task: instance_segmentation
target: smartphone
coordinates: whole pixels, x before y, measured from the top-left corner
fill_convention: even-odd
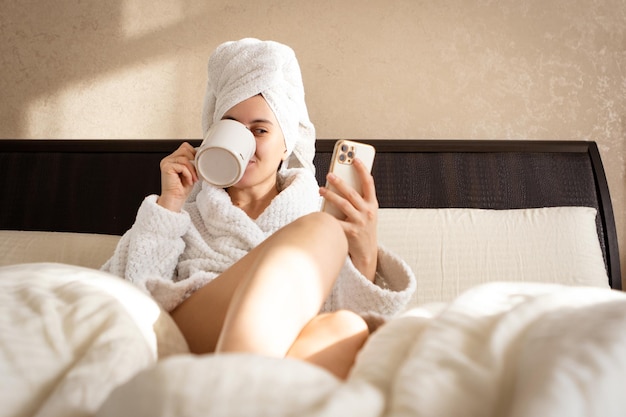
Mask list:
[[[362,188],[360,179],[356,170],[353,165],[354,158],[359,158],[365,165],[368,171],[371,172],[372,167],[375,155],[375,149],[372,145],[349,140],[338,140],[335,145],[331,159],[329,171],[342,179],[348,185],[354,188],[358,193],[362,195]],[[330,214],[341,220],[345,219],[345,214],[332,204],[324,200],[322,204],[322,211]],[[338,194],[342,194],[334,187],[327,183],[325,187]]]

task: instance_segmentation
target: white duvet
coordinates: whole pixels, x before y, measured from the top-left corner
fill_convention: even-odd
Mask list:
[[[598,288],[534,284],[493,283],[476,287],[449,303],[416,308],[389,322],[370,337],[346,383],[338,380],[323,370],[295,360],[281,360],[243,354],[194,356],[187,353],[185,343],[171,319],[149,297],[121,279],[94,270],[57,264],[31,264],[0,268],[0,416],[304,416],[567,416],[625,416],[626,408],[626,294]]]

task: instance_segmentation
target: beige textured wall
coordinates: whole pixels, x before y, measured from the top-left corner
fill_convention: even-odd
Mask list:
[[[626,204],[626,73],[626,0],[452,0],[308,1],[268,0],[261,2],[242,0],[191,1],[133,0],[58,0],[53,2],[4,0],[0,17],[1,63],[0,138],[198,138],[207,54],[222,41],[251,36],[284,42],[295,48],[302,66],[311,116],[317,127],[319,137],[386,138],[478,138],[589,139],[599,142],[612,193],[620,240],[622,269],[626,271],[626,225],[623,218]]]

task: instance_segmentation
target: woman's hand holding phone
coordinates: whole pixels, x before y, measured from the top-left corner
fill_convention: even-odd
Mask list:
[[[378,243],[377,238],[377,222],[378,202],[373,178],[370,173],[375,151],[371,146],[349,141],[342,141],[336,147],[327,179],[326,187],[320,188],[320,194],[325,198],[323,210],[334,215],[339,219],[348,240],[350,256],[355,267],[371,281],[374,280],[377,264]],[[349,161],[341,161],[341,146],[347,142],[354,152],[349,157]],[[365,161],[360,158],[360,153],[365,157]]]

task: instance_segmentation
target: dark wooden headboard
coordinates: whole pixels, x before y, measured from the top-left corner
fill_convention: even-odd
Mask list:
[[[601,159],[595,141],[478,140],[363,140],[378,148],[373,170],[380,207],[415,208],[459,207],[500,209],[557,206],[590,206],[598,209],[597,228],[612,288],[621,288],[619,257],[614,217],[607,183]],[[160,192],[159,161],[178,147],[181,140],[0,140],[0,204],[0,229],[83,232],[90,233],[122,234],[132,225],[138,206],[146,195]],[[318,182],[323,184],[335,140],[318,140],[315,160]],[[193,140],[192,145],[199,145],[200,140]]]

